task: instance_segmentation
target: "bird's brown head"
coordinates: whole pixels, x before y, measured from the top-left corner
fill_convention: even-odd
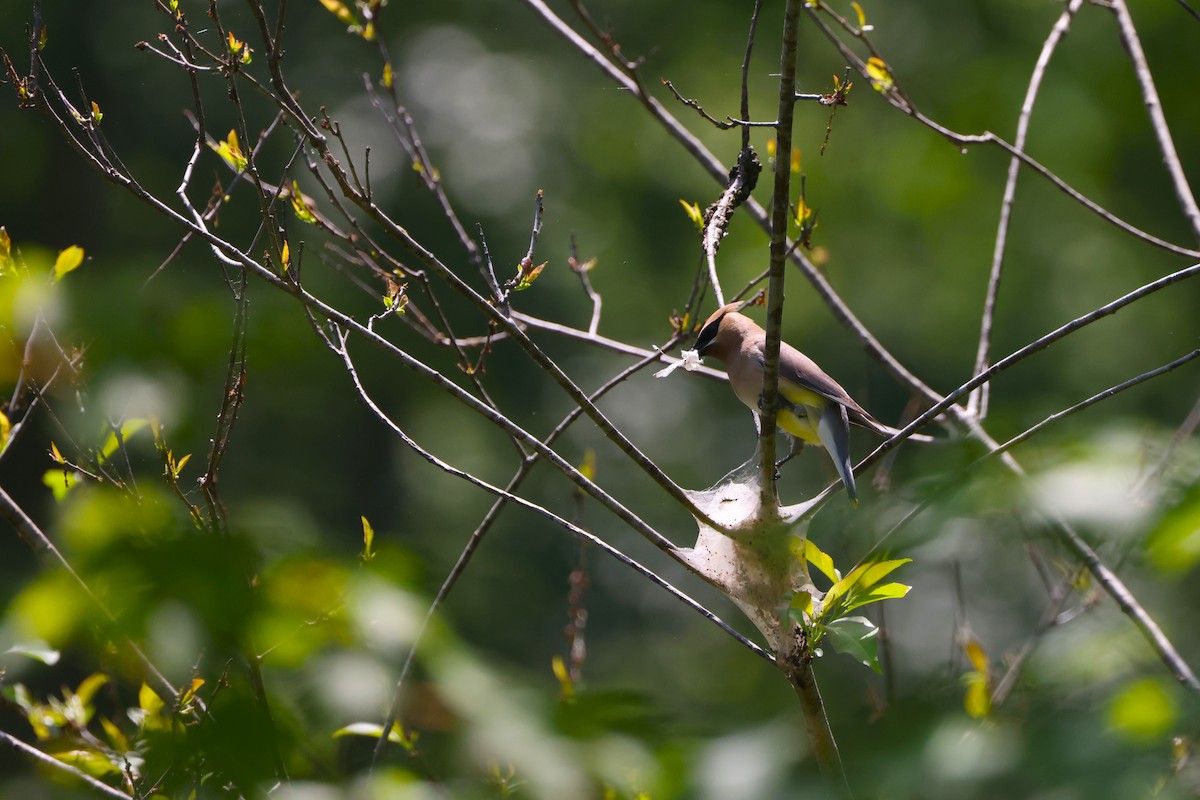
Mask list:
[[[736,347],[744,334],[744,327],[755,325],[750,319],[739,313],[744,304],[735,302],[721,307],[712,314],[702,327],[696,341],[695,350],[702,356],[710,356],[724,361],[731,348]]]

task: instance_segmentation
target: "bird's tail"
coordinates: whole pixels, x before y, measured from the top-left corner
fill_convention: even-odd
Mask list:
[[[817,430],[821,443],[831,457],[845,487],[851,503],[857,506],[857,492],[850,459],[849,436],[849,425],[846,408],[840,404],[831,402],[825,405],[817,425]]]

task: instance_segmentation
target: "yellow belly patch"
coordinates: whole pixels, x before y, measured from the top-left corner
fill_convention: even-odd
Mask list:
[[[822,446],[815,424],[812,415],[815,409],[808,409],[810,415],[801,417],[796,415],[792,410],[782,409],[777,413],[776,420],[778,427],[807,443]]]

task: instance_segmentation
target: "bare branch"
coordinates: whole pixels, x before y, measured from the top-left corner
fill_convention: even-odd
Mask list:
[[[999,289],[1011,214],[1021,162],[1017,157],[1011,157],[1001,207],[987,289],[981,319],[981,327],[973,375],[978,374],[987,368],[995,308]],[[1044,43],[1033,71],[1019,115],[1014,146],[1019,152],[1024,150],[1033,108],[1052,54],[1066,34],[1073,18],[1085,0],[1070,0]],[[968,412],[980,419],[986,418],[990,384],[984,384],[971,393],[967,404]]]

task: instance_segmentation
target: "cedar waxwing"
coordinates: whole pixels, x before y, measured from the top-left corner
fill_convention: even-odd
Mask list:
[[[876,431],[883,428],[835,381],[806,356],[785,342],[781,341],[776,425],[794,438],[794,444],[809,443],[824,447],[830,455],[853,504],[857,504],[856,488],[849,454],[849,422]],[[763,385],[766,331],[748,317],[739,313],[742,303],[732,303],[722,307],[710,316],[700,331],[695,348],[700,356],[713,356],[725,364],[731,386],[737,397],[754,412],[759,412]]]

